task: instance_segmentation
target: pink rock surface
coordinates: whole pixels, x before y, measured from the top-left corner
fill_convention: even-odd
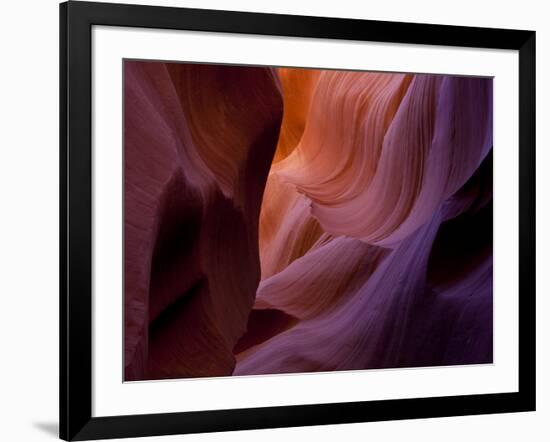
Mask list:
[[[483,363],[492,362],[492,79],[413,74],[402,74],[127,61],[125,65],[125,380],[133,380]]]

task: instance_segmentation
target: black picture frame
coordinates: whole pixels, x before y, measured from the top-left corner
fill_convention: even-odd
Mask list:
[[[527,411],[535,410],[535,32],[531,31],[297,16],[69,1],[60,5],[60,394],[60,438],[67,440],[82,440],[314,425]],[[317,38],[516,50],[519,55],[519,293],[519,392],[356,402],[157,414],[92,417],[92,139],[91,30],[93,25],[170,29]]]

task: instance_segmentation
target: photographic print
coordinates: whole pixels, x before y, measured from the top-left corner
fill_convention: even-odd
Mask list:
[[[124,60],[124,381],[485,364],[493,362],[493,139],[493,78],[444,75]]]

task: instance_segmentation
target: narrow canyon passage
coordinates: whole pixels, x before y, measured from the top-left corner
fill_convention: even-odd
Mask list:
[[[492,359],[492,79],[436,75],[127,61],[125,67],[125,380],[135,380],[489,363]]]

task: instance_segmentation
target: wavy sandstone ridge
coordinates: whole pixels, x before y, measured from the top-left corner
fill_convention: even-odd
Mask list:
[[[492,79],[445,76],[223,66],[148,62],[125,62],[125,380],[130,380],[481,363],[492,362]]]

